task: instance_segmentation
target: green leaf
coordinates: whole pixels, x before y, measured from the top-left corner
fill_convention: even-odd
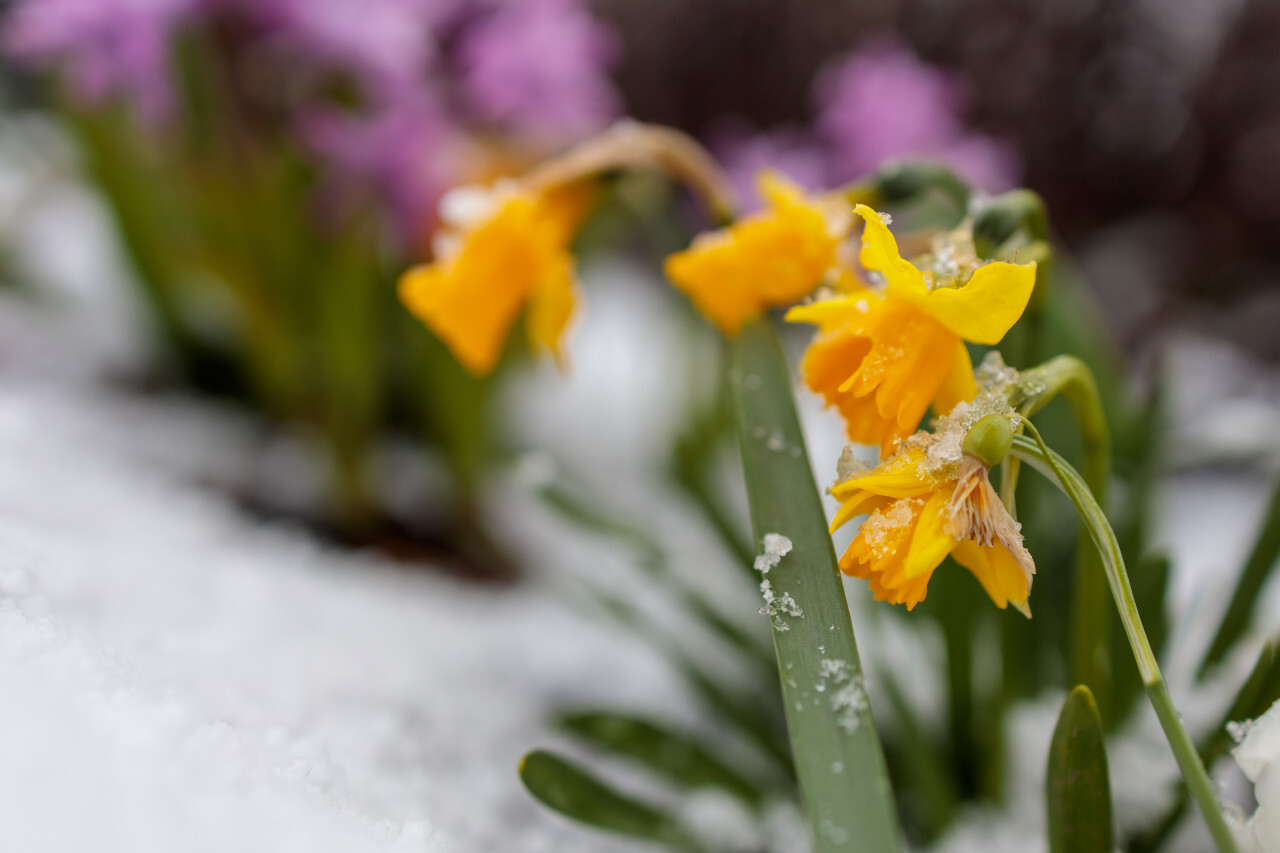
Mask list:
[[[1222,660],[1248,628],[1258,596],[1273,568],[1280,560],[1280,482],[1272,496],[1257,539],[1243,570],[1219,628],[1199,668],[1198,675],[1202,679],[1211,668]]]
[[[558,721],[561,728],[603,750],[632,758],[684,788],[692,789],[712,787],[722,789],[753,805],[760,804],[768,786],[757,784],[701,746],[695,738],[672,730],[652,721],[621,713],[601,711],[569,713]]]
[[[1089,689],[1081,684],[1070,693],[1060,714],[1050,747],[1046,785],[1049,844],[1051,853],[1111,853],[1114,849],[1114,831],[1106,754],[1101,718]]]
[[[788,603],[773,616],[773,634],[795,767],[817,853],[844,853],[850,842],[866,853],[901,850],[901,837],[881,744],[871,715],[847,604],[821,500],[813,478],[794,404],[791,372],[767,319],[748,323],[731,345],[730,378],[753,525],[758,547],[769,533],[789,537],[793,547],[766,576],[776,600]]]
[[[603,830],[658,843],[680,850],[694,850],[697,845],[672,816],[651,805],[639,802],[614,790],[581,768],[547,751],[537,750],[525,755],[519,766],[520,778],[530,793],[548,807],[574,820]]]

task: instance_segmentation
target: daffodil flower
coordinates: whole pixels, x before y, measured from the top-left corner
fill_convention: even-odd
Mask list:
[[[986,415],[965,430],[973,415],[963,403],[934,434],[921,433],[904,442],[897,453],[869,472],[853,474],[835,485],[830,493],[842,503],[830,527],[833,532],[859,515],[870,514],[838,563],[845,574],[868,580],[876,599],[906,605],[909,610],[925,598],[928,583],[937,566],[949,555],[975,575],[993,602],[1003,610],[1009,603],[1029,617],[1028,598],[1035,570],[1033,558],[1024,546],[1018,527],[989,482],[988,469],[1007,453],[1012,439],[1011,413]]]
[[[832,200],[807,198],[801,189],[775,173],[763,172],[758,178],[759,190],[767,208],[724,229],[700,235],[688,249],[668,257],[665,267],[668,278],[691,299],[700,312],[717,325],[725,336],[734,336],[745,322],[771,307],[793,303],[812,292],[836,264],[838,249],[852,222],[846,206]]]
[[[496,366],[512,327],[523,311],[528,335],[535,346],[547,350],[562,364],[561,340],[578,301],[573,259],[569,247],[585,213],[592,193],[581,182],[536,192],[510,180],[486,189],[467,187],[452,191],[442,200],[440,214],[446,228],[435,240],[435,261],[408,270],[399,281],[400,300],[447,345],[456,358],[473,374],[486,375]]]
[[[786,320],[817,325],[818,333],[803,359],[802,372],[807,385],[843,414],[851,442],[879,445],[885,455],[916,429],[931,403],[937,412],[949,412],[958,402],[971,400],[976,392],[973,369],[964,343],[997,344],[1023,313],[1035,283],[1035,264],[981,263],[971,253],[956,252],[956,242],[946,243],[924,270],[901,257],[896,242],[882,216],[863,204],[855,209],[866,222],[860,255],[861,265],[884,282],[883,288],[857,287],[842,294],[791,309]]]

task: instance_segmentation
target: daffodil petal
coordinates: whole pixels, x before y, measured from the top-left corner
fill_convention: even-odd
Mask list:
[[[1029,616],[1029,611],[1026,607],[1030,590],[1025,572],[1014,557],[1003,545],[981,546],[969,539],[959,543],[952,554],[955,560],[967,569],[977,578],[992,601],[1003,610],[1010,602]]]
[[[869,514],[889,503],[893,499],[864,491],[853,495],[841,504],[830,525],[829,532],[833,533],[858,515]]]
[[[919,515],[909,549],[901,570],[903,578],[914,580],[930,575],[938,566],[957,546],[958,540],[948,532],[950,492],[940,491],[934,493],[926,502]]]
[[[928,291],[926,282],[922,274],[913,264],[901,257],[896,240],[877,212],[868,206],[859,204],[855,210],[866,222],[862,238],[860,261],[865,268],[881,273],[886,278],[888,295],[917,304],[924,299]]]
[[[1036,265],[993,262],[978,268],[964,286],[957,288],[939,288],[928,293],[924,300],[924,309],[940,323],[964,339],[978,344],[993,345],[999,342],[1020,317],[1028,304],[1035,283]]]
[[[550,351],[561,370],[566,366],[560,340],[574,313],[577,300],[577,289],[574,277],[571,257],[566,252],[562,263],[551,268],[539,283],[532,297],[526,318],[526,324],[529,336],[534,345]]]
[[[947,372],[934,398],[932,406],[935,413],[939,415],[949,414],[959,402],[972,402],[977,394],[977,387],[969,352],[963,341],[956,341],[955,352]]]
[[[936,481],[920,469],[925,452],[913,448],[896,454],[867,474],[841,483],[832,489],[832,495],[840,500],[860,490],[887,497],[898,498],[917,497],[932,491],[936,488]]]

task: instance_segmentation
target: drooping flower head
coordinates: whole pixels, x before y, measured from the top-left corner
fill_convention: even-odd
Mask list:
[[[859,261],[883,286],[854,286],[844,293],[789,310],[787,320],[815,324],[819,331],[801,363],[805,383],[844,415],[850,441],[878,445],[885,455],[916,429],[931,404],[937,412],[950,412],[957,403],[973,399],[976,388],[965,342],[997,344],[1023,313],[1035,284],[1035,263],[981,262],[973,252],[972,241],[963,230],[942,236],[923,269],[902,258],[885,218],[863,204],[855,208],[866,222]]]
[[[844,573],[867,580],[876,598],[912,608],[925,598],[931,575],[948,555],[973,573],[995,604],[1004,609],[1009,603],[1029,617],[1028,597],[1036,567],[1024,544],[1017,522],[1010,516],[989,482],[988,470],[1007,453],[1012,437],[1014,415],[1006,402],[990,399],[972,405],[962,402],[949,417],[940,420],[936,433],[921,433],[904,442],[897,453],[872,470],[850,470],[853,466],[843,459],[841,477],[830,493],[842,503],[832,524],[832,532],[859,515],[870,514],[838,563]]]
[[[807,198],[798,187],[771,172],[760,173],[759,190],[768,207],[726,228],[698,236],[688,249],[668,257],[665,267],[668,278],[693,301],[696,307],[726,335],[734,336],[745,322],[770,307],[791,304],[812,292],[836,265],[839,245],[847,234],[851,220],[846,206],[833,200]]]
[[[446,229],[436,237],[434,262],[410,269],[399,281],[400,300],[446,344],[457,359],[471,372],[481,376],[494,370],[509,333],[523,311],[530,341],[562,361],[561,337],[572,316],[577,299],[573,257],[569,248],[593,195],[593,188],[581,182],[539,191],[508,180],[488,188],[466,187],[453,190],[442,199],[439,213]]]

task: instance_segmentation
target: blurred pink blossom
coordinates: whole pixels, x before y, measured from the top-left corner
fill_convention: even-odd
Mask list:
[[[148,119],[160,119],[172,106],[173,93],[170,87],[169,50],[174,31],[183,21],[205,4],[205,0],[27,0],[13,6],[3,33],[3,49],[16,59],[38,66],[63,66],[75,95],[92,104],[116,95],[134,100]]]
[[[329,180],[331,190],[336,180],[357,179],[373,187],[382,197],[406,244],[416,242],[428,227],[440,195],[457,181],[459,154],[464,147],[463,136],[436,102],[422,94],[415,99],[399,99],[370,114],[355,114],[332,108],[319,108],[301,118],[298,129],[304,142],[321,156],[334,170]]]
[[[523,0],[502,4],[467,30],[459,46],[458,60],[468,108],[480,118],[511,130],[552,141],[570,139],[598,129],[619,114],[622,103],[607,74],[619,50],[614,33],[590,15],[581,0]]]
[[[955,168],[960,175],[987,191],[1000,191],[1014,185],[1022,169],[1013,147],[966,129],[962,115],[966,102],[965,90],[955,76],[921,61],[910,49],[894,41],[882,41],[863,48],[822,73],[815,87],[819,109],[816,125],[829,147],[834,180],[842,181],[864,176],[887,161],[914,158],[937,159]]]
[[[708,134],[708,144],[729,177],[744,210],[756,210],[760,205],[756,184],[757,173],[765,169],[774,170],[808,190],[816,190],[827,186],[829,167],[827,153],[812,132],[802,127],[784,127],[754,133],[745,124],[723,123]]]

